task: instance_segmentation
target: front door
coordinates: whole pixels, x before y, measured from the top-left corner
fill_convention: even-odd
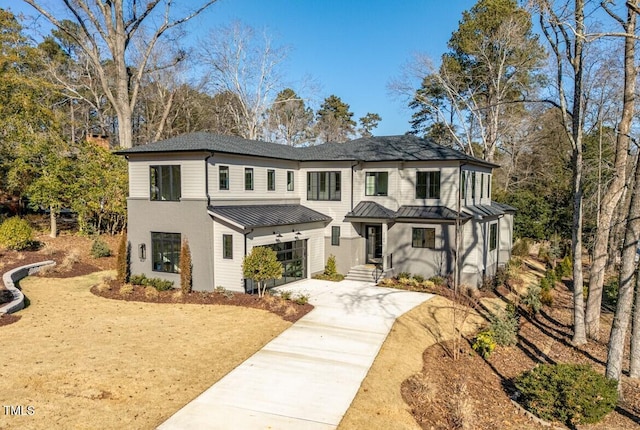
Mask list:
[[[366,233],[366,264],[377,264],[381,262],[382,258],[382,225],[368,225],[365,227]]]

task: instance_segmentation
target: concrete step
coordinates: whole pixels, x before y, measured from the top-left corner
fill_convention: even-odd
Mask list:
[[[375,267],[367,266],[355,266],[350,269],[346,276],[347,281],[348,280],[360,281],[365,282],[376,282],[376,274],[380,278],[382,277],[380,273],[376,271]]]

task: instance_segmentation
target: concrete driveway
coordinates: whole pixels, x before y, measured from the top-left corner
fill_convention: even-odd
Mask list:
[[[335,429],[350,405],[397,317],[433,296],[428,294],[378,287],[372,284],[354,281],[333,282],[314,280],[305,280],[279,288],[308,296],[316,308],[179,411],[158,428],[163,430],[176,429]]]

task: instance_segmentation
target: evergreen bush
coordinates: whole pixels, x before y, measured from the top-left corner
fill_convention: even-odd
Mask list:
[[[117,259],[117,278],[118,282],[123,283],[128,283],[131,275],[130,270],[130,243],[128,242],[126,233],[123,233],[120,240],[118,248]]]
[[[515,309],[507,308],[507,309],[496,312],[489,317],[490,323],[490,331],[493,333],[496,343],[501,346],[514,346],[517,342],[517,337],[519,326],[519,321]]]
[[[94,258],[100,258],[107,257],[111,256],[111,251],[108,246],[104,241],[97,237],[92,243],[92,247],[90,253]]]
[[[0,226],[0,245],[2,245],[9,249],[19,251],[27,249],[33,245],[33,230],[27,221],[18,217],[13,217],[5,220]]]
[[[530,285],[527,290],[527,294],[522,298],[522,303],[527,309],[530,315],[534,315],[538,313],[542,307],[541,294],[542,290],[539,286],[535,285]]]
[[[528,410],[534,414],[546,420],[562,422],[572,427],[578,424],[596,423],[615,408],[618,399],[617,382],[596,372],[589,365],[567,364],[557,364],[555,365],[541,365],[515,378],[514,383],[521,396],[519,402]]]
[[[493,334],[491,330],[483,330],[476,335],[475,341],[472,346],[473,350],[477,352],[481,356],[486,359],[488,358],[495,349],[497,345]]]
[[[325,268],[324,273],[327,276],[332,277],[337,275],[336,260],[335,256],[332,253],[328,258]]]
[[[181,249],[180,260],[180,272],[181,290],[184,295],[189,294],[192,290],[192,261],[191,257],[190,248],[187,240],[185,239],[182,243]]]

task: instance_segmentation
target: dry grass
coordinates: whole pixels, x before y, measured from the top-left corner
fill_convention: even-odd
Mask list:
[[[85,429],[147,429],[155,427],[247,358],[291,324],[265,311],[238,307],[174,304],[156,304],[109,300],[97,297],[89,292],[90,286],[100,283],[105,272],[74,279],[51,279],[31,277],[21,282],[23,290],[30,301],[30,306],[20,312],[21,320],[8,326],[0,327],[0,349],[2,356],[0,371],[0,405],[34,406],[35,414],[31,416],[10,416],[0,413],[0,429],[39,429],[62,428]]]
[[[404,380],[421,371],[423,366],[422,355],[426,348],[437,343],[453,338],[456,331],[453,322],[453,304],[448,299],[436,296],[397,319],[349,409],[338,427],[341,430],[357,430],[365,428],[388,429],[419,429],[418,425],[410,413],[409,408],[401,396],[400,387]],[[471,333],[486,321],[473,312],[465,321],[463,333]],[[429,397],[430,387],[425,385],[425,398]]]

